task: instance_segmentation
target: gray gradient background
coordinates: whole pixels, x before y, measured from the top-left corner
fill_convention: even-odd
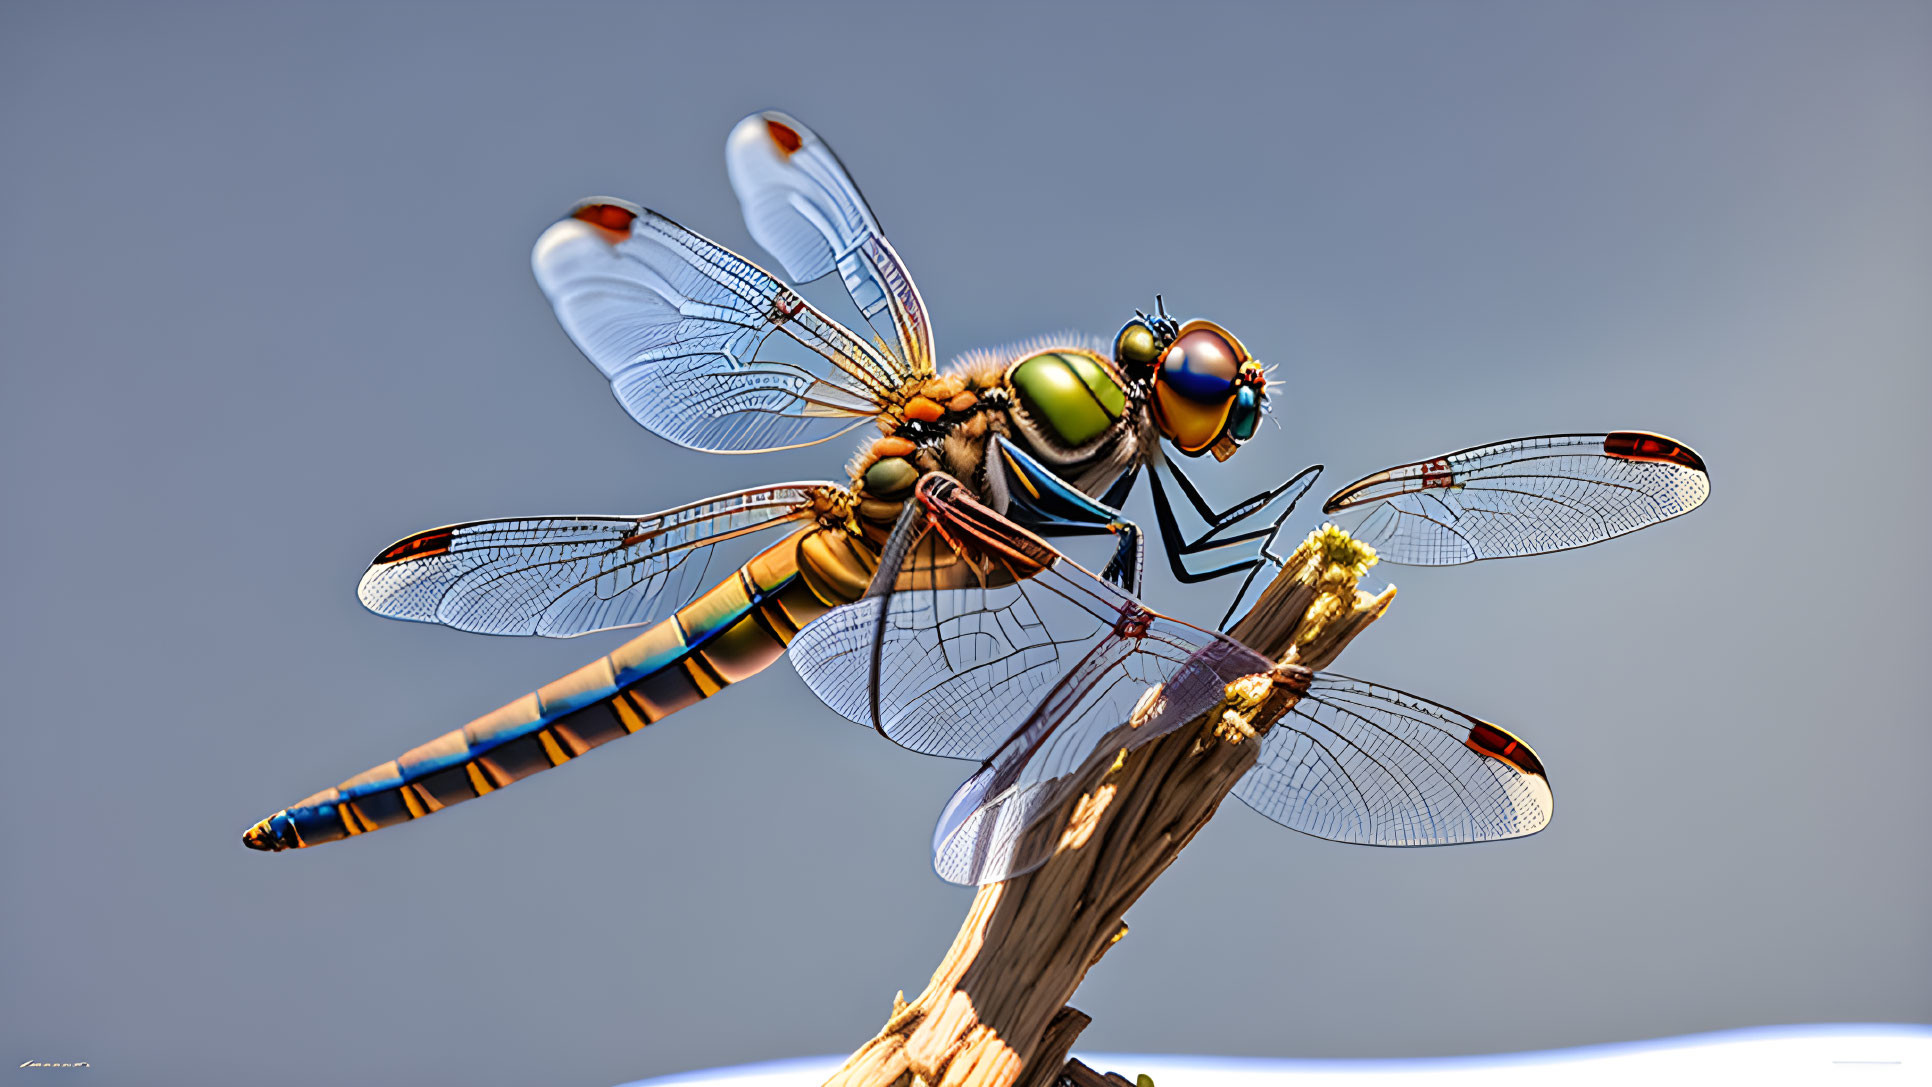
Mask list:
[[[1523,433],[1635,426],[1690,441],[1713,465],[1714,497],[1690,518],[1582,553],[1443,570],[1377,569],[1404,592],[1345,667],[1495,717],[1538,746],[1561,798],[1553,827],[1524,842],[1401,853],[1319,843],[1231,805],[1131,915],[1133,931],[1081,991],[1090,1048],[1299,1056],[1444,1054],[1546,1047],[1802,1020],[1932,1020],[1932,864],[1927,857],[1927,350],[1932,347],[1932,10],[1922,4],[1500,4],[1078,9],[656,5],[297,10],[11,3],[0,14],[0,462],[4,466],[4,787],[0,787],[0,1061],[89,1060],[69,1082],[607,1084],[691,1067],[850,1049],[928,975],[970,897],[928,873],[930,822],[966,765],[903,753],[823,710],[785,667],[570,767],[424,823],[290,856],[248,853],[237,838],[251,821],[552,679],[617,642],[490,639],[371,617],[352,594],[367,558],[398,535],[442,522],[509,513],[644,511],[755,482],[837,474],[847,446],[737,459],[681,451],[635,427],[557,328],[526,267],[535,234],[581,194],[622,193],[752,250],[721,166],[722,136],[744,112],[781,105],[826,134],[867,192],[928,297],[943,353],[1067,326],[1105,334],[1153,294],[1227,324],[1281,369],[1280,421],[1207,484],[1225,498],[1322,459],[1332,486],[1391,462]],[[1156,604],[1212,620],[1222,593],[1185,594],[1156,575]]]

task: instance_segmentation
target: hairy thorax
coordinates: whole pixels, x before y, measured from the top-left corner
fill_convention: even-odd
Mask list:
[[[999,508],[987,480],[989,442],[1002,437],[1045,464],[1069,484],[1096,498],[1138,463],[1154,439],[1150,421],[1111,362],[1090,346],[1066,337],[967,354],[945,374],[908,388],[903,401],[878,419],[882,434],[850,462],[853,514],[861,535],[875,546],[883,544],[921,476],[939,470],[961,481],[977,498]]]

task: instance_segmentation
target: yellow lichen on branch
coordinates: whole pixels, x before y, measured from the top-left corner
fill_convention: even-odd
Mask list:
[[[1257,757],[1257,739],[1294,705],[1292,687],[1259,674],[1229,683],[1222,700],[1187,724],[1131,752],[1103,742],[1075,775],[1078,786],[1045,823],[1057,833],[1057,849],[1044,865],[1019,877],[981,888],[951,947],[922,993],[908,1004],[896,999],[890,1021],[826,1082],[831,1087],[1050,1087],[1060,1076],[1069,1050],[1088,1018],[1065,1004],[1087,972],[1125,934],[1124,913],[1190,841]],[[1357,581],[1376,561],[1373,549],[1326,525],[1299,546],[1230,635],[1279,664],[1321,669],[1391,604],[1394,588],[1372,597],[1357,590]],[[1158,701],[1151,691],[1136,712],[1136,719]]]
[[[1373,549],[1352,539],[1347,533],[1330,524],[1310,534],[1305,547],[1309,554],[1311,581],[1318,595],[1304,613],[1304,628],[1297,643],[1311,642],[1331,622],[1353,607],[1357,581],[1378,561]]]

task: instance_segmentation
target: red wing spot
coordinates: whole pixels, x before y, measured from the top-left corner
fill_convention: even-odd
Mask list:
[[[449,552],[454,530],[448,529],[437,529],[415,535],[398,542],[377,556],[374,564],[381,565],[440,555]]]
[[[806,304],[802,298],[796,297],[789,299],[781,294],[774,297],[766,317],[768,321],[774,325],[781,325],[794,318],[805,310]]]
[[[770,136],[788,158],[802,148],[802,138],[796,130],[778,121],[767,119],[766,123]]]
[[[1705,472],[1705,465],[1698,454],[1673,440],[1658,434],[1631,431],[1610,433],[1604,443],[1605,455],[1621,459],[1675,464],[1699,472]]]
[[[1437,488],[1448,489],[1454,485],[1453,473],[1447,460],[1443,458],[1438,458],[1422,465],[1421,486],[1425,489]]]
[[[572,213],[572,218],[588,223],[604,232],[613,243],[629,237],[632,225],[637,215],[626,208],[611,204],[586,204]]]
[[[1485,722],[1475,721],[1465,742],[1466,746],[1480,754],[1503,762],[1526,774],[1545,776],[1543,765],[1530,747],[1506,731]]]

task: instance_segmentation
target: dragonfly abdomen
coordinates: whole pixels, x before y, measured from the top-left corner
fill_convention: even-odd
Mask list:
[[[258,823],[244,835],[244,843],[255,850],[276,851],[322,844],[405,822],[494,791],[650,725],[768,667],[780,657],[801,628],[837,602],[820,598],[828,580],[821,575],[817,593],[800,572],[798,554],[823,528],[800,530],[752,559],[729,578],[603,658],[401,756],[310,797]],[[843,596],[841,584],[830,595]]]

